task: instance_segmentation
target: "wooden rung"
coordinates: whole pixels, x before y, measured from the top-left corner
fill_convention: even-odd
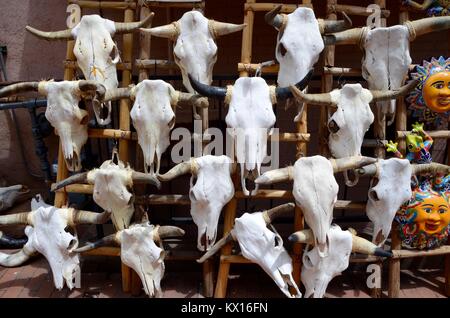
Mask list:
[[[308,133],[282,133],[278,135],[273,135],[268,139],[278,138],[279,141],[286,142],[300,142],[298,141],[309,142],[310,140],[310,134]]]
[[[433,138],[438,138],[449,139],[450,137],[450,130],[440,130],[436,131],[432,131],[426,132]],[[406,138],[406,135],[412,133],[408,131],[397,131],[397,138],[402,139]]]
[[[126,131],[118,129],[88,129],[88,136],[92,138],[112,138],[116,139],[133,140],[137,140],[137,133],[129,131]]]
[[[184,0],[174,1],[168,1],[161,0],[157,1],[146,1],[146,4],[151,8],[155,7],[176,8],[203,8],[205,7],[204,0],[190,0],[182,1]]]
[[[244,6],[244,11],[255,11],[253,12],[261,11],[265,12],[270,11],[279,5],[281,4],[279,3],[246,3]],[[281,13],[290,13],[294,11],[299,7],[306,7],[313,8],[312,4],[284,4],[286,5],[282,5]]]
[[[136,9],[136,3],[131,1],[125,1],[121,2],[113,1],[95,1],[73,0],[68,0],[69,5],[70,4],[76,4],[83,8],[96,9],[113,9],[124,10],[128,8],[132,9]]]
[[[253,264],[253,262],[247,259],[241,255],[221,255],[220,260],[222,262],[228,263],[249,264]],[[351,263],[372,263],[376,262],[380,260],[380,258],[375,256],[369,256],[351,255],[350,260]]]
[[[174,70],[179,69],[178,65],[175,62],[167,60],[153,59],[148,59],[144,60],[140,59],[135,59],[135,64],[136,68],[141,69],[149,69],[151,70],[157,68],[163,69]]]
[[[136,205],[137,204],[158,205],[190,205],[190,200],[188,195],[180,195],[176,194],[166,195],[150,194],[152,195],[142,196],[137,196],[135,200]]]
[[[324,67],[324,73],[325,75],[344,76],[362,76],[362,72],[361,69],[354,68],[336,67]]]
[[[337,4],[335,5],[328,5],[328,11],[330,12],[337,13],[344,12],[350,15],[367,16],[371,15],[374,12],[370,11],[369,10],[368,12],[366,7],[349,5],[341,5]],[[390,15],[390,10],[382,9],[381,12],[381,17],[384,18],[388,18]]]
[[[65,186],[65,187],[58,190],[55,192],[60,192],[65,193],[63,192],[72,193],[91,194],[93,193],[93,185],[85,184],[70,184],[72,185]]]
[[[99,247],[90,251],[82,252],[82,255],[86,255],[105,256],[116,256],[114,257],[120,256],[120,248],[118,247]]]
[[[130,62],[121,62],[116,64],[117,70],[122,70],[120,71],[127,70],[132,70],[132,66]],[[63,64],[65,68],[76,69],[78,68],[78,63],[75,61],[73,61],[67,60],[63,62]]]
[[[256,71],[260,66],[260,64],[250,63],[238,63],[238,71],[240,72],[245,71],[249,73],[255,73]],[[262,74],[274,74],[278,73],[279,69],[279,65],[275,63],[275,65],[266,66],[261,69]]]
[[[371,148],[384,147],[387,142],[388,142],[387,140],[371,139],[364,139],[363,142],[362,146],[365,147]]]
[[[393,259],[409,258],[418,257],[422,257],[440,255],[450,254],[450,245],[446,245],[432,250],[425,250],[421,251],[417,250],[392,250],[393,256],[394,254]]]

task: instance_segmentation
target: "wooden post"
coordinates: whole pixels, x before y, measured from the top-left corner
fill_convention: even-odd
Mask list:
[[[244,22],[246,26],[243,31],[242,38],[242,44],[241,63],[250,63],[252,58],[252,39],[253,35],[254,13],[251,9],[244,12]],[[240,77],[244,77],[249,76],[248,71],[244,70],[240,72]],[[256,2],[256,0],[247,0],[246,4],[252,4]]]

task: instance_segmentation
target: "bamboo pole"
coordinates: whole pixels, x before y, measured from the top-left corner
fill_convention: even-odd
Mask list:
[[[255,1],[252,1],[248,0],[246,4],[244,6],[244,11],[247,12],[251,11],[254,12],[258,12],[258,11],[262,12],[269,11],[273,9],[281,3],[255,3]],[[299,7],[307,7],[312,8],[312,4],[311,3],[306,5],[304,4],[298,4],[300,5],[292,4],[283,4],[281,11],[281,13],[290,13],[294,11]]]
[[[421,251],[415,250],[392,250],[393,255],[392,259],[412,258],[417,257],[423,257],[441,255],[449,255],[450,253],[450,247],[449,245],[445,245],[438,248],[430,250],[419,250]]]
[[[241,62],[246,64],[251,62],[252,58],[252,41],[253,33],[254,15],[254,11],[243,9],[245,10],[244,15],[244,23],[247,26],[243,29],[242,38],[242,45]],[[248,5],[255,5],[255,0],[247,0],[247,1],[244,7]],[[249,76],[249,73],[246,71],[240,71],[240,75],[241,77],[245,76]]]
[[[366,7],[359,6],[347,5],[329,4],[327,8],[330,11],[335,13],[340,12],[344,12],[350,15],[363,16],[368,16],[372,14],[371,12],[368,12]],[[380,5],[381,9],[382,7],[381,13],[381,17],[384,18],[388,18],[390,15],[390,11],[385,9],[385,3],[384,6],[383,6],[378,3],[384,2],[386,1],[375,1],[376,4]]]
[[[448,130],[436,130],[438,131],[433,131],[427,132],[433,139],[437,139],[441,138],[450,139],[450,131]],[[410,135],[410,131],[406,131],[406,118],[405,120],[405,125],[401,127],[397,127],[398,131],[397,132],[397,138],[400,139],[399,141],[399,145],[400,147],[400,143],[404,143],[405,141],[404,140],[409,133]],[[402,145],[405,149],[406,145],[406,144]],[[406,112],[405,115],[406,117]]]
[[[136,5],[137,4],[132,1],[125,1],[121,2],[115,1],[94,1],[74,0],[68,0],[69,5],[70,4],[76,4],[80,6],[81,8],[94,9],[114,9],[119,10],[132,9],[136,9]]]
[[[116,69],[119,70],[132,70],[132,63],[128,62],[121,62],[116,64]],[[73,69],[77,69],[79,68],[78,63],[77,61],[65,60],[63,63],[65,67]]]

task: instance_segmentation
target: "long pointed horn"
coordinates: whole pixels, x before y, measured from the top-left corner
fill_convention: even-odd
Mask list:
[[[120,237],[119,232],[112,234],[105,237],[95,242],[89,242],[85,245],[74,250],[74,252],[80,253],[81,252],[85,252],[99,247],[106,246],[110,246],[119,245],[120,243]]]
[[[72,212],[72,219],[70,223],[72,223],[72,225],[83,224],[103,224],[107,222],[110,218],[111,212],[103,211],[105,212],[100,213],[88,211],[74,209]]]
[[[293,97],[293,94],[290,87],[277,87],[276,90],[276,94],[277,100],[280,100],[289,98]],[[314,72],[314,70],[310,70],[306,76],[294,86],[291,86],[296,88],[301,91],[305,89],[308,85],[308,84],[312,77]]]
[[[445,164],[434,163],[430,163],[428,164],[413,164],[412,167],[412,174],[414,175],[418,174],[429,173],[434,175],[439,173],[448,174],[450,173],[450,166],[444,165]]]
[[[401,96],[404,96],[414,89],[419,83],[420,81],[417,79],[411,81],[407,84],[401,87],[397,90],[389,90],[385,91],[371,90],[370,91],[373,97],[372,101],[379,101],[395,99]]]
[[[15,95],[21,93],[31,91],[38,91],[39,82],[24,82],[20,83],[12,84],[1,89],[0,90],[0,97],[6,97],[11,95]]]
[[[330,160],[332,164],[334,173],[336,173],[352,169],[356,169],[377,162],[377,159],[369,157],[359,156],[352,156],[354,157],[349,157],[337,159],[330,159]]]
[[[293,166],[289,166],[287,167],[273,170],[265,172],[264,174],[255,179],[255,183],[258,184],[271,184],[284,181],[293,180]]]
[[[352,252],[369,255],[373,255],[381,257],[391,257],[393,256],[392,252],[384,250],[371,242],[363,238],[356,235],[356,231],[355,230],[350,228],[348,231],[352,234]]]
[[[445,30],[450,28],[450,16],[444,16],[440,17],[433,17],[425,18],[414,21],[408,21],[405,25],[412,27],[415,33],[415,36],[419,36],[427,33]]]
[[[162,181],[170,181],[174,179],[175,178],[188,173],[191,173],[191,168],[192,166],[191,161],[186,161],[188,162],[183,162],[178,164],[163,175],[158,175],[158,179]]]
[[[197,260],[198,263],[202,263],[204,262],[216,253],[224,246],[235,239],[233,237],[230,231],[229,233],[214,244],[201,258]]]
[[[176,23],[172,23],[166,25],[152,28],[148,29],[143,28],[139,29],[143,32],[151,34],[153,36],[171,39],[171,40],[175,40],[178,36],[179,32],[176,26]]]
[[[315,241],[313,231],[310,229],[306,229],[308,230],[304,230],[298,231],[292,234],[288,237],[288,240],[292,242],[301,243],[312,245],[314,245]]]
[[[125,87],[123,88],[116,88],[107,90],[105,95],[104,102],[113,101],[126,98],[132,99],[132,87]]]
[[[214,38],[216,38],[225,35],[243,30],[246,26],[246,24],[236,24],[220,22],[212,20],[209,20],[209,23],[212,27],[213,34]]]
[[[20,213],[5,215],[0,216],[0,225],[20,225],[18,224],[25,225],[32,225],[32,219],[31,221],[32,212],[24,212]]]
[[[331,20],[324,20],[318,19],[320,25],[321,23],[322,25],[322,29],[324,34],[331,33],[339,32],[343,31],[352,27],[352,21],[348,15],[344,12],[341,12],[344,18],[344,20],[333,21]]]
[[[296,87],[294,86],[290,86],[289,88],[294,98],[298,100],[299,102],[303,102],[308,104],[323,105],[330,106],[334,105],[334,104],[331,99],[331,94],[329,93],[313,94],[308,94],[304,93]]]
[[[115,34],[126,33],[132,32],[137,30],[140,28],[148,26],[152,21],[154,14],[152,11],[146,18],[140,21],[136,22],[115,22],[115,30],[116,28]]]
[[[185,233],[186,232],[182,229],[178,227],[174,226],[160,226],[158,229],[158,234],[159,238],[163,239],[167,237],[179,237],[184,235]]]
[[[71,33],[71,29],[67,29],[59,31],[51,31],[49,32],[41,31],[30,26],[26,26],[26,30],[38,37],[47,40],[69,40],[73,39],[73,37]]]
[[[71,184],[80,183],[85,183],[87,182],[87,178],[88,172],[85,172],[74,175],[73,175],[61,181],[51,185],[51,191],[55,192],[56,191],[59,189]]]
[[[16,249],[21,248],[27,243],[28,239],[27,237],[19,238],[14,238],[0,231],[0,247],[3,248],[12,249]]]
[[[332,34],[328,34],[323,36],[323,40],[325,45],[348,44],[356,44],[361,43],[362,38],[364,33],[364,29],[362,28],[352,28],[354,29],[347,30],[345,31]]]
[[[152,174],[148,174],[140,172],[133,171],[132,173],[132,177],[133,183],[140,184],[151,184],[155,186],[159,189],[160,189],[161,185],[160,181]]]
[[[19,266],[26,262],[29,259],[36,254],[36,251],[32,248],[25,245],[21,250],[13,254],[10,254],[0,253],[0,265],[6,267],[14,267]]]
[[[196,80],[192,78],[193,77],[189,74],[188,75],[189,80],[191,84],[191,85],[196,92],[203,96],[219,99],[223,101],[226,97],[227,89],[222,87],[211,86],[209,85],[203,84]]]
[[[292,212],[295,207],[295,203],[287,203],[273,208],[269,210],[263,212],[263,217],[267,225],[273,222],[276,218],[281,216],[282,215]]]
[[[278,30],[280,30],[282,28],[283,24],[283,18],[279,13],[281,12],[282,6],[281,4],[265,14],[265,20],[267,24],[271,25]]]

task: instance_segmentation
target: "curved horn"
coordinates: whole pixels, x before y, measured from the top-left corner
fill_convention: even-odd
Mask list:
[[[10,254],[0,253],[0,265],[6,267],[14,267],[22,265],[24,263],[33,256],[36,252],[34,249],[25,245],[21,250],[13,254]]]
[[[178,31],[177,28],[174,23],[148,29],[142,28],[140,29],[142,32],[149,33],[153,36],[171,39],[175,40],[178,35]]]
[[[290,98],[294,95],[293,94],[290,87],[277,87],[276,90],[276,94],[277,100],[280,100]],[[294,86],[291,86],[296,88],[301,91],[302,90],[303,90],[307,87],[309,82],[313,76],[314,70],[310,70],[306,76]]]
[[[88,172],[85,172],[74,175],[73,175],[59,182],[52,184],[51,189],[51,191],[55,192],[56,191],[59,189],[71,184],[80,183],[86,183],[87,181]]]
[[[325,20],[317,19],[319,20],[319,24],[322,24],[322,29],[324,33],[324,34],[329,33],[341,32],[352,27],[352,21],[348,15],[344,12],[342,10],[341,14],[343,15],[344,19],[345,20],[332,21],[334,20]]]
[[[419,84],[419,81],[420,80],[416,79],[411,81],[407,84],[401,87],[397,90],[389,90],[385,91],[371,90],[370,91],[373,97],[372,102],[377,101],[389,100],[399,98],[397,97],[403,96],[407,94],[411,91]]]
[[[443,16],[441,17],[433,17],[425,18],[414,21],[408,21],[406,24],[411,26],[414,30],[416,37],[430,32],[434,32],[449,29],[450,27],[450,16]]]
[[[361,253],[359,254],[373,255],[383,257],[391,257],[393,256],[392,252],[384,250],[371,242],[363,238],[356,235],[356,231],[354,229],[350,228],[348,230],[352,235],[352,252]]]
[[[160,239],[163,239],[167,237],[179,237],[184,235],[185,233],[186,232],[182,229],[178,227],[174,226],[160,226],[158,229],[158,235]]]
[[[27,237],[19,238],[14,238],[0,231],[0,247],[2,248],[15,249],[21,248],[27,243],[28,239]]]
[[[293,166],[289,166],[287,167],[273,170],[265,172],[265,173],[257,178],[253,181],[257,184],[271,184],[284,181],[293,180]]]
[[[103,224],[105,223],[109,220],[111,213],[106,211],[99,213],[89,211],[79,210],[74,209],[72,212],[72,220],[71,225],[84,224]]]
[[[266,223],[267,224],[268,224],[272,223],[274,219],[289,212],[292,212],[295,207],[295,203],[287,203],[273,208],[269,210],[263,212],[263,217]]]
[[[120,244],[120,236],[117,234],[121,233],[119,232],[112,234],[105,237],[95,242],[89,242],[85,245],[74,250],[74,252],[80,253],[81,252],[85,252],[99,247],[106,246],[112,246]]]
[[[277,6],[270,11],[265,14],[265,20],[267,24],[271,25],[278,30],[280,30],[282,28],[283,24],[283,18],[279,13],[281,12],[282,6],[281,4]]]
[[[376,164],[369,164],[371,165],[364,166],[358,169],[357,170],[358,175],[363,176],[372,176],[376,175],[378,169]]]
[[[298,231],[292,234],[288,237],[288,240],[292,242],[301,243],[312,245],[314,245],[315,241],[313,231],[310,229],[306,229],[308,230],[304,230]]]
[[[191,168],[192,166],[191,161],[187,161],[178,164],[163,175],[158,175],[158,179],[162,181],[170,181],[179,176],[189,173],[191,173]]]
[[[196,80],[192,78],[190,74],[188,74],[189,82],[190,80],[191,85],[196,92],[203,96],[215,98],[219,99],[224,100],[227,92],[227,89],[222,87],[211,86],[209,85],[203,84]]]
[[[33,212],[24,212],[20,213],[5,215],[0,216],[0,225],[20,225],[18,224],[27,225],[32,225],[32,222],[31,217]]]
[[[201,258],[197,260],[198,263],[202,263],[204,262],[216,253],[225,245],[234,240],[234,239],[231,232],[229,232],[229,233],[214,244]]]
[[[243,30],[246,26],[246,24],[236,24],[220,22],[212,20],[209,20],[209,23],[212,24],[213,35],[215,39],[216,38],[225,35]]]
[[[296,87],[294,86],[290,86],[289,88],[294,98],[299,101],[302,102],[309,104],[322,105],[330,106],[334,105],[334,104],[331,99],[331,94],[329,93],[313,94],[308,94],[304,93]]]
[[[23,82],[21,83],[11,84],[11,85],[4,87],[0,90],[0,97],[6,97],[11,95],[15,95],[23,92],[34,91],[38,91],[39,82]]]
[[[148,174],[140,172],[132,171],[132,177],[133,183],[140,184],[151,184],[155,186],[159,189],[160,189],[161,185],[160,181],[152,174]]]
[[[49,32],[41,31],[30,26],[26,26],[26,30],[38,37],[47,40],[69,40],[73,39],[73,37],[71,33],[71,29],[67,29],[59,31],[51,31]]]
[[[126,98],[132,99],[132,87],[124,87],[122,88],[116,88],[107,90],[105,95],[104,102],[113,101]]]
[[[354,157],[349,157],[337,159],[330,159],[330,160],[332,164],[334,173],[336,173],[352,169],[360,168],[360,167],[369,165],[374,163],[377,162],[377,159],[369,157],[359,156],[352,156]]]
[[[325,35],[323,36],[323,40],[325,45],[346,44],[359,44],[364,33],[364,29],[362,28],[354,28],[352,29],[332,34]]]
[[[115,22],[115,30],[116,28],[115,34],[126,33],[132,32],[135,31],[140,28],[144,27],[150,24],[151,24],[154,14],[152,11],[147,17],[140,21],[136,22]]]
[[[449,174],[450,172],[450,166],[444,165],[445,164],[434,163],[431,163],[427,164],[413,164],[412,167],[412,173],[413,175],[427,173],[436,174],[440,173]]]

